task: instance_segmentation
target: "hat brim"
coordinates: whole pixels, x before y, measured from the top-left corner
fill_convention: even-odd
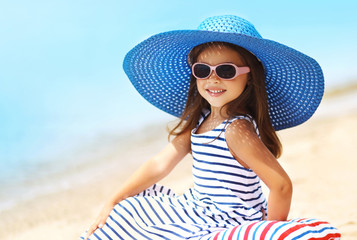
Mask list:
[[[324,80],[322,71],[318,63],[307,55],[274,41],[261,38],[250,37],[242,34],[194,30],[177,30],[158,34],[151,37],[134,47],[125,57],[123,65],[125,72],[136,89],[145,99],[158,108],[179,118],[185,106],[190,79],[191,70],[187,60],[187,55],[193,47],[208,42],[222,41],[231,43],[242,47],[253,53],[262,63],[265,70],[269,112],[274,129],[279,130],[299,125],[309,119],[316,110],[321,101],[324,90]]]

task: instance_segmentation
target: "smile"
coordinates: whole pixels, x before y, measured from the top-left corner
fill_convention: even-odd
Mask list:
[[[226,90],[213,90],[207,89],[208,92],[213,93],[221,93],[225,91]]]
[[[225,90],[220,89],[222,90],[220,90],[206,89],[207,93],[212,97],[218,97],[225,93],[227,91]]]

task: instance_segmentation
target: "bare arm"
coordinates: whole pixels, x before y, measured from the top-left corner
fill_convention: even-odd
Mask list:
[[[134,172],[132,176],[124,183],[122,187],[115,192],[111,198],[107,201],[97,219],[90,227],[86,235],[86,239],[98,228],[103,227],[111,211],[116,204],[129,197],[136,195],[156,183],[169,174],[172,170],[190,151],[190,131],[177,137],[168,144],[163,150],[143,164],[138,170]]]
[[[159,181],[169,174],[176,165],[189,153],[190,149],[190,134],[184,134],[176,138],[166,146],[163,150],[143,164],[123,185],[113,196],[111,200],[113,204],[117,204],[122,200],[135,195],[141,192]]]
[[[256,134],[252,124],[245,120],[235,120],[228,128],[226,134],[226,138],[230,149],[238,159],[244,165],[254,171],[267,186],[270,190],[268,201],[268,220],[279,220],[283,221],[287,219],[290,208],[292,193],[292,184],[290,179],[275,157],[272,154],[266,147]]]

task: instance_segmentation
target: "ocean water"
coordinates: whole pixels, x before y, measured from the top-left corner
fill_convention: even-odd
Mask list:
[[[120,145],[125,146],[126,138],[133,134],[138,135],[145,126],[158,124],[163,126],[174,118],[152,106],[139,96],[131,86],[121,88],[116,84],[101,89],[96,86],[86,86],[86,90],[81,89],[72,89],[76,94],[69,94],[61,96],[55,93],[46,95],[44,103],[29,100],[20,104],[13,104],[7,108],[4,103],[9,103],[9,99],[4,99],[4,95],[0,95],[0,148],[0,211],[7,209],[15,205],[20,201],[34,198],[40,195],[54,192],[71,187],[76,174],[76,169],[104,156],[109,151]],[[357,91],[323,100],[314,117],[332,117],[337,113],[341,114],[351,112],[357,112]],[[73,172],[72,177],[68,177],[68,172]],[[50,102],[51,108],[44,107]],[[28,111],[24,110],[26,105]],[[82,90],[82,95],[78,94]],[[78,177],[76,181],[82,179]]]
[[[105,155],[109,148],[113,148],[124,138],[148,125],[170,121],[171,117],[147,103],[129,84],[123,89],[118,83],[114,82],[105,86],[91,85],[82,86],[76,89],[72,84],[68,86],[67,94],[58,94],[65,89],[42,88],[41,91],[53,91],[40,99],[34,93],[32,99],[23,99],[15,101],[15,93],[11,93],[12,99],[8,97],[9,93],[0,95],[0,211],[15,205],[19,201],[30,199],[42,194],[54,192],[64,188],[68,188],[71,184],[70,180],[60,176],[92,160]]]

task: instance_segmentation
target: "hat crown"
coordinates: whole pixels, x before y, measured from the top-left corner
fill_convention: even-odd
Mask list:
[[[253,24],[242,18],[232,15],[226,15],[222,16],[218,16],[210,17],[206,19],[199,25],[198,30],[202,30],[218,32],[236,33],[257,38],[262,38],[260,34],[258,33]]]

